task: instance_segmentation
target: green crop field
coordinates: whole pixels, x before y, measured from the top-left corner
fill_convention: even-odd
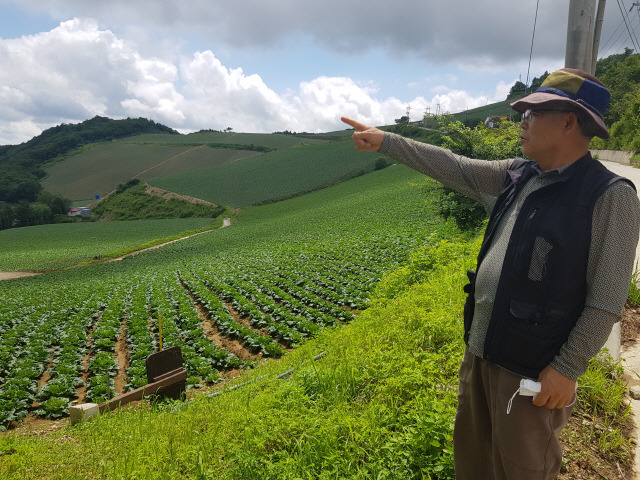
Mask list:
[[[47,190],[74,200],[84,200],[91,201],[97,195],[103,197],[115,189],[118,184],[126,182],[132,178],[149,179],[173,173],[205,168],[223,164],[255,155],[259,152],[212,148],[202,145],[177,146],[173,145],[111,142],[96,145],[46,169],[48,177],[42,183]]]
[[[151,220],[140,220],[121,222],[87,222],[67,224],[54,224],[4,230],[0,231],[0,271],[25,270],[48,270],[67,267],[120,250],[135,247],[157,239],[164,238],[205,227],[212,223],[212,219],[200,218]]]
[[[239,340],[247,350],[267,357],[283,355],[284,348],[300,344],[326,326],[354,319],[353,309],[366,309],[370,293],[383,272],[406,260],[408,253],[434,235],[441,221],[429,215],[425,205],[426,192],[410,184],[420,176],[404,167],[386,169],[298,199],[246,210],[232,227],[214,230],[115,262],[83,267],[28,278],[0,281],[0,425],[33,411],[54,418],[65,413],[72,399],[104,399],[104,391],[117,377],[119,389],[144,385],[139,363],[157,347],[158,330],[149,323],[164,318],[165,345],[181,344],[192,386],[216,381],[225,369],[238,366],[249,359],[230,356],[206,336],[202,323],[208,317],[219,333]],[[29,267],[40,270],[47,263],[75,261],[72,250],[92,255],[97,247],[117,248],[118,223],[108,224],[66,224],[32,230],[34,239],[25,241],[35,251]],[[137,239],[157,237],[158,227],[168,233],[185,227],[183,221],[129,222],[139,227]],[[130,355],[118,377],[118,366],[114,354],[118,331],[125,331]],[[104,357],[110,370],[106,373],[78,360],[85,355]],[[49,368],[55,385],[65,381],[65,388],[35,387],[45,368]],[[238,323],[236,315],[249,317],[254,329]],[[63,250],[60,260],[46,250],[46,245]],[[14,390],[13,378],[20,378],[22,397]],[[200,319],[194,300],[209,313]],[[3,255],[7,262],[16,252],[6,251]],[[29,382],[24,377],[28,362],[30,367]],[[51,357],[51,347],[59,343],[60,347]],[[84,385],[89,391],[81,394],[76,390]],[[2,234],[28,230],[15,228]],[[87,331],[93,331],[88,345]],[[31,408],[35,400],[41,408]]]
[[[288,198],[302,193],[316,190],[373,170],[375,161],[380,155],[372,153],[364,154],[355,153],[352,142],[341,141],[314,145],[306,145],[277,151],[212,168],[186,172],[151,180],[150,184],[168,190],[204,199],[220,205],[243,207]]]
[[[260,134],[224,132],[200,132],[186,135],[145,134],[111,142],[91,145],[46,168],[47,176],[42,183],[46,190],[84,204],[94,202],[97,195],[103,197],[113,191],[117,185],[135,178],[146,180],[156,179],[163,184],[176,186],[177,192],[205,199],[218,198],[225,202],[231,198],[238,207],[304,193],[353,176],[353,172],[361,170],[365,162],[352,148],[346,156],[347,145],[334,146],[320,136],[300,136],[277,134]],[[282,169],[310,168],[310,162],[321,164],[325,159],[328,165],[333,165],[336,147],[342,164],[333,169],[335,173],[324,179],[325,172],[312,167],[308,171],[322,175],[309,182],[309,175],[302,172],[282,190],[276,178],[282,178]],[[269,181],[274,187],[275,196],[264,193],[262,184],[256,189],[252,179],[254,171],[268,176]],[[245,165],[245,160],[270,150],[278,150],[283,159],[273,152],[265,162],[250,162]],[[220,193],[212,193],[209,185],[213,185]],[[234,165],[220,170],[216,168],[228,164]],[[264,166],[268,168],[267,172],[261,171]],[[312,150],[315,145],[321,150]],[[329,136],[334,139],[340,136]],[[248,199],[241,198],[246,194]]]

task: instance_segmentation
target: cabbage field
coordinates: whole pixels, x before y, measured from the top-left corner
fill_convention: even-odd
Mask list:
[[[180,345],[188,374],[187,385],[196,388],[224,380],[226,372],[282,356],[322,330],[353,321],[360,311],[367,308],[371,292],[384,273],[406,261],[410,252],[422,244],[435,242],[447,235],[442,223],[430,213],[429,192],[422,177],[404,167],[394,166],[300,198],[247,210],[232,227],[208,232],[118,261],[0,282],[0,430],[30,415],[51,418],[64,417],[73,403],[101,402],[146,383],[145,358],[159,348],[159,325],[162,321],[163,347]],[[39,250],[35,246],[31,254],[46,264],[47,254],[44,246]],[[75,242],[82,243],[84,232],[73,224]],[[85,241],[96,233],[87,227]],[[9,260],[0,257],[0,264]]]

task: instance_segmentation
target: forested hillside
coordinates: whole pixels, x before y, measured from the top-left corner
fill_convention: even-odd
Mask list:
[[[178,134],[175,130],[143,118],[135,119],[114,120],[97,116],[80,124],[62,124],[46,130],[29,141],[19,145],[0,146],[0,230],[16,226],[23,226],[47,223],[51,223],[56,215],[65,215],[71,203],[62,196],[44,192],[41,183],[46,174],[43,167],[86,145],[144,133],[165,133]]]

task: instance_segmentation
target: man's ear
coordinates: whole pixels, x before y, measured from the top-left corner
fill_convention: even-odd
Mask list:
[[[567,112],[567,114],[565,117],[565,121],[564,126],[567,131],[575,129],[580,130],[580,127],[578,119],[577,114],[573,112]]]

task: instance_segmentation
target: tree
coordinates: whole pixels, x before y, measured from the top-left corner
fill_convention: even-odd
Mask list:
[[[523,156],[521,147],[518,141],[520,130],[518,123],[507,121],[500,122],[497,128],[488,128],[481,122],[474,128],[467,127],[458,121],[453,121],[453,117],[444,117],[441,122],[441,128],[447,132],[443,139],[442,146],[449,149],[458,154],[473,158],[493,160]],[[438,202],[438,211],[444,218],[452,218],[460,228],[465,229],[477,228],[487,216],[487,212],[481,204],[447,187],[443,187]]]
[[[624,98],[625,109],[621,111],[620,119],[613,124],[610,129],[611,139],[607,144],[608,148],[624,150],[640,150],[640,86],[637,86],[633,91],[628,93]]]
[[[511,88],[507,97],[507,100],[510,100],[521,97],[526,91],[527,88],[525,84],[519,80],[515,82],[515,83]]]
[[[374,165],[374,170],[381,170],[389,166],[390,164],[388,163],[386,158],[381,156],[376,159]]]
[[[534,78],[532,81],[530,86],[528,90],[529,92],[533,92],[537,90],[542,84],[544,81],[550,74],[547,70],[542,76]]]
[[[34,202],[29,205],[29,225],[41,225],[51,223],[53,219],[53,215],[50,208],[46,204],[38,202]]]
[[[16,203],[22,200],[30,202],[36,199],[41,189],[38,179],[28,171],[21,167],[0,166],[0,201],[12,203]]]
[[[44,204],[48,206],[54,215],[65,214],[69,211],[72,203],[71,200],[65,198],[59,195],[54,194],[50,192],[44,191],[38,195],[37,201]]]
[[[0,202],[0,230],[7,229],[12,227],[14,215],[12,206],[4,202]]]
[[[17,205],[14,210],[14,214],[16,225],[21,227],[30,225],[29,224],[31,214],[30,205],[28,201],[22,200]]]

